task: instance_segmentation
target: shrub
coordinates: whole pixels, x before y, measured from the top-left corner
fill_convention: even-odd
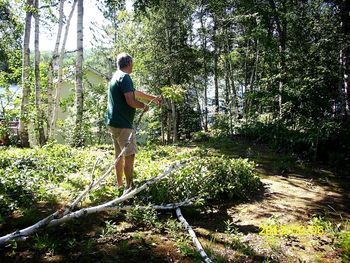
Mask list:
[[[235,197],[246,198],[258,189],[261,185],[259,178],[254,175],[254,163],[250,162],[246,159],[229,159],[221,156],[219,157],[214,156],[210,157],[205,157],[196,159],[187,164],[182,168],[175,171],[166,179],[158,182],[135,198],[144,203],[157,203],[178,202],[188,198],[192,198],[197,197],[206,200],[216,200],[231,199]]]
[[[245,124],[239,129],[239,133],[248,137],[254,139],[264,142],[281,151],[295,153],[304,159],[316,159],[328,162],[336,166],[340,167],[347,164],[350,158],[350,140],[348,135],[350,128],[350,122],[341,125],[335,121],[326,121],[322,124],[314,125],[310,125],[306,127],[297,127],[291,128],[282,121],[278,121],[265,123],[257,121]]]
[[[0,214],[5,215],[12,211],[21,207],[29,207],[35,202],[43,199],[51,201],[54,197],[53,194],[45,190],[50,185],[56,185],[62,182],[66,179],[66,174],[77,172],[84,167],[84,159],[79,151],[70,147],[56,144],[50,144],[42,148],[28,149],[6,148],[0,149]]]
[[[180,169],[175,170],[167,177],[157,182],[144,191],[135,196],[133,200],[136,205],[158,204],[172,202],[176,202],[195,197],[203,201],[231,199],[235,197],[246,198],[259,188],[260,182],[254,173],[254,163],[244,159],[232,159],[222,156],[211,156],[207,149],[174,147],[175,146],[159,146],[151,148],[142,147],[135,161],[135,185],[141,185],[146,180],[157,175],[176,161],[196,157]],[[88,178],[85,178],[84,173],[92,169],[96,156],[101,153],[96,147],[91,149],[76,149],[66,146],[51,144],[42,148],[28,149],[20,149],[8,148],[0,150],[0,218],[6,216],[12,211],[18,209],[24,210],[34,205],[39,200],[51,201],[63,193],[74,196],[88,184]],[[108,182],[90,194],[88,202],[99,203],[106,201],[120,194],[115,188],[115,177],[113,172],[108,178]],[[96,173],[96,177],[100,175],[113,163],[112,151],[107,151]],[[143,214],[136,211],[130,211],[130,220],[151,222],[154,215],[151,210],[145,218],[139,218]],[[60,191],[47,191],[48,188],[55,189],[60,189]]]

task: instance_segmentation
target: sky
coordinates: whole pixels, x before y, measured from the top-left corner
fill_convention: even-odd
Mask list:
[[[92,46],[91,43],[93,36],[89,28],[93,22],[99,25],[106,23],[106,21],[102,14],[96,6],[96,0],[84,0],[84,32],[84,48],[89,48]],[[41,51],[53,51],[55,44],[56,36],[58,25],[52,30],[51,36],[47,29],[43,27],[40,34],[39,47]],[[77,19],[77,7],[72,18],[66,45],[66,50],[76,50],[76,41]],[[32,22],[32,30],[30,48],[33,52],[34,48],[34,22]],[[72,7],[66,1],[65,8],[65,13],[67,17]],[[126,0],[126,4],[127,10],[132,10],[132,0]],[[63,39],[64,29],[62,35],[61,42]]]

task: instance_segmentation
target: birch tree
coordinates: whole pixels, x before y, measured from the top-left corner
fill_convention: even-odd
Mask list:
[[[22,146],[25,147],[29,147],[28,117],[29,97],[31,92],[31,88],[29,80],[30,64],[30,51],[29,47],[31,30],[32,11],[33,5],[33,0],[27,0],[25,7],[26,10],[25,25],[23,42],[22,61],[22,85],[23,89],[22,94],[22,98],[20,112],[20,121],[19,134]]]
[[[55,68],[56,63],[57,65],[59,46],[60,44],[64,21],[63,22],[64,16],[64,6],[65,0],[61,0],[60,2],[59,11],[59,21],[57,34],[55,44],[54,50],[50,61],[49,63],[48,76],[47,99],[47,128],[48,134],[51,133],[51,129],[53,110],[53,99],[52,95],[53,91],[53,83]]]
[[[77,45],[76,68],[76,88],[75,107],[76,117],[74,133],[73,138],[73,142],[74,146],[82,146],[82,137],[81,132],[83,116],[83,82],[82,84],[83,78],[83,17],[84,11],[83,0],[78,0],[78,5],[77,28]]]
[[[65,46],[67,41],[69,29],[71,21],[77,2],[77,0],[74,0],[71,10],[66,23],[65,32],[60,52],[59,56],[58,69],[58,80],[56,89],[55,100],[52,118],[51,123],[51,127],[49,136],[50,138],[54,138],[56,130],[57,118],[60,99],[61,94],[61,90],[63,78],[63,63],[65,51]]]
[[[40,22],[39,17],[40,19],[39,8],[39,0],[34,0],[35,14],[34,12],[35,26],[35,37],[34,41],[35,53],[34,70],[35,78],[35,97],[36,119],[36,131],[38,134],[37,138],[40,145],[44,145],[45,141],[45,135],[43,125],[43,119],[41,97],[40,73],[40,59],[39,42],[40,26]]]

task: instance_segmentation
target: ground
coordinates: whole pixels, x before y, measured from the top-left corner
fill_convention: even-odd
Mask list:
[[[349,178],[344,175],[340,178],[333,170],[320,164],[307,164],[268,148],[267,146],[237,137],[232,143],[223,147],[219,146],[211,150],[227,154],[233,157],[246,157],[255,161],[257,173],[263,183],[263,187],[257,195],[248,200],[237,200],[229,202],[212,204],[201,210],[183,208],[184,216],[193,228],[210,257],[216,262],[342,262],[341,251],[336,242],[336,231],[344,227],[350,219],[349,203],[350,199],[349,192]],[[201,260],[184,232],[175,223],[158,228],[132,224],[126,221],[124,213],[103,213],[86,217],[55,229],[50,229],[40,232],[31,238],[31,246],[24,242],[13,243],[4,248],[0,256],[0,262],[200,262]],[[160,221],[172,220],[176,222],[173,212],[164,212],[159,214]],[[7,230],[2,227],[1,234]]]

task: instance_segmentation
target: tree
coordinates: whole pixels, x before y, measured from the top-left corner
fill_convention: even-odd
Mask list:
[[[24,33],[23,47],[22,64],[22,97],[20,117],[20,125],[19,132],[21,143],[23,147],[29,147],[28,119],[29,109],[29,98],[31,91],[29,76],[30,70],[30,54],[29,45],[31,29],[31,23],[33,7],[33,0],[27,0],[25,5],[26,13]]]
[[[36,119],[36,130],[38,134],[38,141],[40,145],[44,145],[45,141],[46,141],[45,136],[43,124],[44,122],[44,117],[42,109],[41,100],[41,95],[40,72],[40,57],[39,44],[40,22],[39,17],[40,19],[39,8],[39,0],[34,0],[35,14],[34,12],[35,24],[35,41],[34,39],[35,51],[34,71],[35,77],[35,97]]]
[[[53,73],[57,70],[55,68],[57,64],[57,62],[59,55],[58,53],[59,49],[63,27],[64,17],[64,6],[65,0],[61,0],[60,3],[59,7],[59,11],[58,28],[56,37],[55,46],[53,51],[52,56],[49,62],[48,76],[47,93],[47,125],[48,137],[50,136],[52,127],[53,107],[53,96],[52,98],[53,86],[54,86],[53,81],[55,74]]]
[[[73,4],[66,23],[65,32],[59,56],[58,69],[58,80],[56,90],[54,107],[53,111],[53,115],[51,119],[51,122],[49,134],[49,138],[54,138],[56,131],[57,118],[60,99],[61,93],[61,87],[63,79],[63,63],[65,51],[65,47],[68,36],[69,29],[72,17],[78,0],[74,0]]]
[[[82,141],[82,135],[81,133],[83,117],[83,87],[82,83],[83,79],[83,15],[84,13],[83,0],[78,0],[78,5],[77,28],[77,46],[76,69],[76,89],[75,108],[76,118],[73,138],[73,142],[74,146],[81,146],[83,142]]]

